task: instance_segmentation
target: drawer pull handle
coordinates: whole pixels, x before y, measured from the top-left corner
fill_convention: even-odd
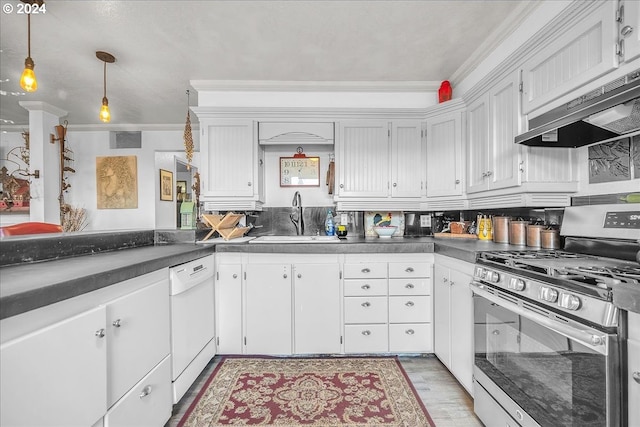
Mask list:
[[[635,382],[639,383],[640,385],[640,372],[638,371],[634,371],[636,372],[633,372],[632,376]]]
[[[404,332],[409,335],[412,335],[416,332],[412,329],[409,329]]]
[[[405,285],[405,288],[408,289],[413,289],[414,287],[414,285],[410,283],[409,283]]]
[[[371,306],[370,302],[363,302],[361,305],[361,306],[367,308],[365,307],[369,307]]]
[[[408,307],[410,307],[414,306],[414,302],[410,301],[409,301],[404,304]]]
[[[364,268],[360,271],[363,273],[369,273],[371,270],[368,268]]]
[[[145,386],[139,396],[139,398],[143,398],[150,394],[152,390],[152,387],[150,386]]]
[[[101,338],[105,337],[105,329],[100,329],[96,331],[95,334],[96,337]]]
[[[371,335],[371,331],[367,330],[363,330],[365,331],[362,331],[362,335],[367,336]]]
[[[369,290],[370,289],[370,285],[366,284],[364,285],[363,286],[362,284],[361,289],[365,290]]]
[[[405,272],[411,273],[415,271],[414,270],[412,267],[407,267],[405,270]]]
[[[121,319],[117,319],[112,322],[112,325],[117,328],[121,327]]]

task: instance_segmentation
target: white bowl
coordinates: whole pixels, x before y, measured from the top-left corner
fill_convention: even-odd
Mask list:
[[[373,228],[376,233],[381,238],[390,238],[396,231],[398,227],[396,226],[374,226]]]

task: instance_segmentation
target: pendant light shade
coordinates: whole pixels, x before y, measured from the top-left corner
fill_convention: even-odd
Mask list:
[[[104,63],[103,79],[104,89],[102,101],[102,105],[100,110],[99,117],[102,122],[106,123],[110,122],[111,116],[108,104],[108,99],[106,95],[106,71],[107,63],[111,63],[115,62],[115,57],[109,53],[101,51],[96,51],[96,57]]]
[[[34,71],[34,62],[31,57],[30,52],[30,18],[31,14],[27,13],[28,27],[28,55],[25,61],[25,66],[24,70],[20,79],[20,86],[27,92],[35,92],[37,89],[37,82],[36,77]]]

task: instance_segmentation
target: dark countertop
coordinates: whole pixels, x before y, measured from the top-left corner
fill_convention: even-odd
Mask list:
[[[24,262],[0,267],[0,320],[12,316],[86,293],[160,269],[180,264],[216,252],[285,253],[436,253],[474,263],[478,252],[490,250],[517,250],[523,247],[474,240],[443,239],[430,237],[385,239],[352,237],[338,243],[252,244],[247,242],[216,244],[176,243],[148,244],[148,233],[144,232],[133,241],[130,232],[122,232],[123,249],[112,250],[118,233],[113,234],[103,245],[97,245],[94,239],[105,239],[104,234],[98,236],[87,233],[81,238],[74,236],[73,245],[85,248],[80,256],[70,256],[70,247],[64,257],[55,256],[49,261],[29,262],[30,257],[23,254]],[[44,247],[54,246],[59,252],[61,243],[66,237],[57,236],[41,239],[25,240],[31,248],[39,243]],[[17,242],[6,240],[2,242],[3,252]],[[33,252],[43,252],[36,248]]]

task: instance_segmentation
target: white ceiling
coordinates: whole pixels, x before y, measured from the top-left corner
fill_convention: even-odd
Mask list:
[[[103,63],[96,58],[95,51],[104,50],[116,56],[116,63],[107,65],[107,93],[112,114],[111,126],[131,124],[151,125],[184,124],[187,105],[186,91],[191,80],[258,81],[373,82],[395,83],[418,82],[436,86],[445,78],[454,82],[465,76],[488,48],[494,46],[533,7],[527,0],[383,1],[229,1],[74,1],[52,0],[45,2],[46,13],[31,16],[31,51],[39,88],[32,94],[11,95],[21,91],[18,83],[27,53],[27,17],[16,13],[20,1],[3,1],[13,6],[13,12],[0,14],[0,90],[0,118],[21,126],[28,126],[28,112],[18,105],[18,101],[43,101],[68,112],[70,126],[105,126],[97,119],[103,93]],[[197,105],[196,92],[192,90],[190,105]]]

